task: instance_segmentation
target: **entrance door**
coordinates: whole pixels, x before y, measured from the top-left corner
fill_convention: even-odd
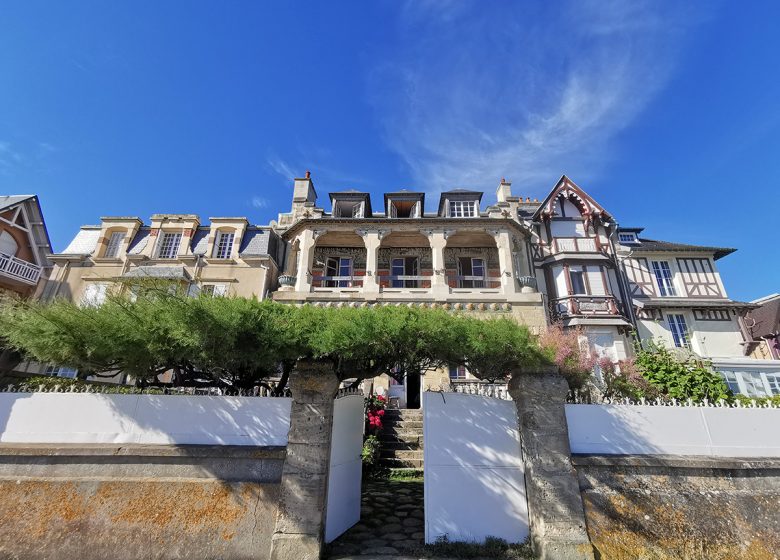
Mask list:
[[[406,373],[406,399],[407,403],[406,408],[411,409],[420,409],[421,381],[421,376],[419,372],[414,373]]]

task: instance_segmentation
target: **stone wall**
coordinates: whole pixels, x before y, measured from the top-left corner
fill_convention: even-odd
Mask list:
[[[116,560],[147,558],[160,559],[221,558],[268,558],[277,510],[280,482],[285,455],[285,448],[237,446],[99,445],[0,444],[0,557],[18,560],[48,558],[89,560],[110,558]]]
[[[572,460],[576,468],[585,509],[588,531],[592,544],[601,557],[609,560],[670,559],[724,560],[729,559],[762,560],[777,559],[780,549],[780,459],[745,460],[694,456],[633,456],[575,455]]]

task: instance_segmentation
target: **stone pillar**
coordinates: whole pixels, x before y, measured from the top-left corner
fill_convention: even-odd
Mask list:
[[[593,560],[594,556],[586,528],[585,515],[576,472],[572,464],[564,406],[569,385],[554,367],[536,367],[533,372],[519,369],[514,371],[509,383],[509,391],[517,408],[521,444],[525,469],[525,478],[532,545],[540,560]]]
[[[295,286],[295,291],[300,292],[310,292],[312,283],[311,274],[314,262],[314,252],[316,240],[321,232],[313,230],[305,230],[298,238],[300,251],[299,256],[299,262],[297,268],[297,276]]]
[[[326,505],[334,403],[339,384],[331,363],[306,360],[299,360],[290,377],[290,388],[293,396],[287,452],[282,475],[279,507],[271,547],[270,560],[318,560],[322,551]]]
[[[518,292],[517,276],[513,255],[513,243],[509,232],[505,230],[494,230],[489,232],[493,235],[497,245],[501,278],[502,291],[507,297]]]
[[[449,295],[449,286],[447,282],[445,261],[444,256],[444,249],[446,246],[446,240],[450,233],[449,231],[432,231],[427,231],[429,243],[432,251],[432,261],[433,275],[431,279],[431,289],[432,295],[438,299],[446,299]]]
[[[383,236],[385,232],[382,230],[358,230],[355,232],[363,238],[366,251],[366,272],[363,281],[363,297],[367,299],[376,299],[379,292],[379,282],[377,277],[378,261],[377,263],[378,250]]]

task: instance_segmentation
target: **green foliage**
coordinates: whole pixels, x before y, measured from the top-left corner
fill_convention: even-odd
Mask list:
[[[754,404],[757,406],[763,406],[767,404],[773,405],[776,407],[780,407],[780,395],[776,395],[769,397],[749,397],[745,395],[739,394],[734,396],[734,401],[738,401],[744,406],[750,406]]]
[[[172,371],[174,386],[215,386],[242,389],[265,383],[269,377],[278,377],[282,366],[282,386],[294,362],[301,357],[331,361],[340,379],[361,379],[385,373],[400,378],[405,372],[422,372],[452,364],[465,364],[478,377],[489,379],[503,378],[518,364],[536,364],[541,358],[535,342],[526,328],[506,319],[481,320],[438,310],[393,306],[358,308],[324,308],[308,305],[294,306],[242,298],[187,297],[173,283],[145,282],[140,285],[122,286],[110,294],[101,306],[79,306],[61,299],[52,303],[20,302],[0,307],[0,328],[9,346],[38,361],[76,368],[82,377],[126,373],[143,383],[158,384],[157,375]]]
[[[535,558],[529,541],[519,544],[509,544],[505,540],[494,537],[487,537],[484,543],[450,541],[446,536],[438,538],[434,544],[425,546],[421,553],[424,557],[461,558],[488,558],[500,560],[515,560]]]
[[[378,467],[381,447],[381,443],[378,437],[374,435],[369,435],[364,441],[361,455],[364,472],[370,473],[370,472]]]
[[[700,402],[706,398],[710,401],[716,401],[722,399],[730,401],[733,396],[721,376],[712,370],[709,363],[692,357],[681,359],[676,356],[667,348],[650,342],[644,347],[638,347],[635,362],[635,366],[642,376],[664,396],[680,400],[691,399],[695,402]]]
[[[591,377],[596,361],[593,354],[588,348],[584,331],[581,327],[565,328],[559,323],[553,323],[539,336],[539,343],[543,354],[548,362],[557,365],[561,374],[567,379],[570,389],[574,390],[583,388]]]
[[[604,397],[618,399],[628,398],[639,402],[642,398],[650,400],[661,396],[660,390],[646,379],[642,375],[637,369],[633,359],[623,360],[616,364],[607,359],[599,360],[599,365],[605,384]]]

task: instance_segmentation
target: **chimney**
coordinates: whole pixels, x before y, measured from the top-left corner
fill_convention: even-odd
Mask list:
[[[511,188],[511,182],[506,181],[506,179],[502,178],[496,193],[498,203],[506,203],[508,198],[512,197]]]
[[[304,178],[294,178],[294,184],[293,203],[308,203],[315,204],[317,196],[311,177],[310,171],[306,171]]]

